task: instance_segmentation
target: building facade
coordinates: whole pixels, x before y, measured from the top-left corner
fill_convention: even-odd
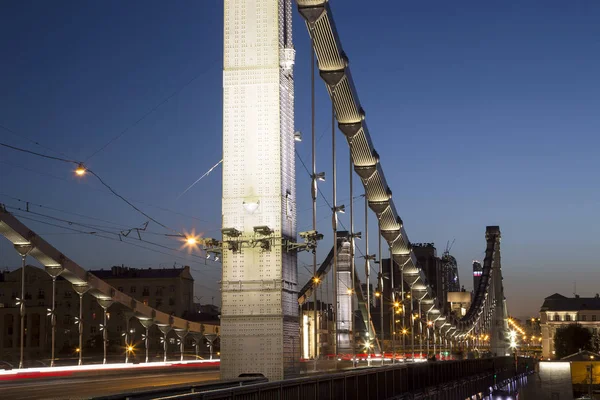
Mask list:
[[[600,296],[590,297],[584,298],[577,295],[570,298],[556,293],[545,299],[540,311],[540,324],[542,339],[542,356],[545,358],[553,358],[554,352],[554,338],[557,329],[571,324],[576,323],[590,330],[593,338],[597,338],[600,331]]]
[[[117,289],[154,308],[181,317],[188,317],[196,314],[193,302],[193,280],[188,267],[167,269],[138,269],[120,266],[105,270],[89,271]],[[26,307],[24,351],[26,360],[46,360],[50,358],[51,340],[51,321],[47,314],[52,305],[52,279],[43,269],[30,265],[25,268],[25,303]],[[0,360],[11,363],[18,362],[20,350],[20,314],[16,301],[21,295],[21,269],[0,272]],[[73,289],[71,283],[59,276],[56,282],[55,302],[56,328],[55,332],[56,355],[65,360],[77,356],[79,344],[79,329],[77,324],[80,302],[79,296]],[[129,343],[138,344],[141,349],[142,334],[146,331],[128,309],[118,303],[109,307],[107,315],[108,321],[109,354],[120,356],[125,346],[123,333],[128,332]],[[103,321],[103,310],[93,296],[86,294],[82,297],[84,357],[93,356],[101,352],[103,347],[101,330]],[[162,349],[159,331],[154,325],[150,332],[151,348],[158,354]],[[168,339],[173,341],[172,351],[178,351],[175,332]],[[218,324],[218,320],[205,322],[210,325]]]

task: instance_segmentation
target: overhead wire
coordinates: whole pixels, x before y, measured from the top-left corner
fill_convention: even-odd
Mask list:
[[[13,150],[30,154],[45,158],[64,162],[76,164],[76,165],[80,164],[79,162],[65,158],[57,157],[48,155],[30,150],[25,149],[0,142],[0,146],[1,146],[12,149]]]
[[[73,212],[55,208],[47,206],[30,201],[12,196],[7,194],[0,193],[0,197],[6,197],[17,201],[26,203],[30,205],[58,212],[72,215],[87,219],[94,220],[102,222],[111,224],[116,226],[120,226],[122,228],[128,228],[128,226],[122,225],[118,223],[99,218],[85,215]]]
[[[199,178],[194,182],[180,194],[177,198],[177,200],[180,198],[188,191],[194,186],[201,180],[205,177],[209,175],[215,168],[223,162],[223,159],[222,159],[219,161],[206,172]]]
[[[133,128],[142,121],[184,90],[187,87],[195,81],[206,72],[213,67],[213,63],[209,63],[209,67],[201,71],[193,77],[183,85],[161,101],[157,104],[135,121],[124,129],[118,134],[112,138],[106,143],[91,154],[91,155],[86,158],[84,162],[88,162],[92,158],[104,150],[113,143],[122,137],[126,133]]]
[[[61,155],[67,157],[69,157],[67,155],[61,152],[44,145],[37,141],[28,137],[28,136],[18,133],[4,125],[0,124],[0,129],[1,129],[12,134],[17,137],[25,139],[34,144],[45,149]]]
[[[211,223],[215,223],[213,221],[206,220],[193,215],[187,214],[150,203],[140,200],[134,199],[130,199],[130,201],[148,206],[159,210],[188,218],[190,218],[200,222]],[[14,164],[0,160],[0,163],[8,165],[13,167],[22,169],[43,176],[47,176],[59,180],[66,182],[71,182],[73,181],[58,176],[39,171],[26,167],[20,165]],[[113,196],[112,193],[99,189],[92,187],[88,188],[103,194]]]
[[[41,220],[24,215],[13,213],[17,217],[34,222],[58,228],[75,232],[80,234],[84,234],[118,242],[161,254],[188,262],[194,262],[201,264],[208,265],[206,261],[213,261],[197,255],[191,254],[188,255],[204,261],[204,264],[199,261],[190,260],[190,259],[172,254],[159,250],[141,245],[135,242],[140,242],[152,245],[156,245],[175,252],[180,252],[180,250],[167,247],[153,242],[142,240],[133,239],[127,240],[127,238],[121,239],[112,237],[93,231],[86,231],[68,227]]]
[[[130,206],[135,210],[153,222],[164,228],[180,235],[185,236],[176,230],[171,228],[144,212],[115,190],[108,184],[97,174],[91,169],[84,167],[85,171],[96,177],[100,183],[104,186],[114,195]],[[49,159],[74,164],[83,167],[83,163],[63,158],[51,156],[25,149],[3,143],[0,142],[0,145],[14,150]]]

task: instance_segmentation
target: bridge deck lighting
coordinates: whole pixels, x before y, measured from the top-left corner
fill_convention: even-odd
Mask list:
[[[314,283],[318,284],[320,282],[320,278],[318,277],[314,277],[313,280]]]

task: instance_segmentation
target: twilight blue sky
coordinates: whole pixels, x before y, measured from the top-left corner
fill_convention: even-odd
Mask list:
[[[569,296],[576,281],[579,294],[586,296],[599,292],[600,271],[596,258],[600,196],[597,159],[600,124],[600,4],[594,1],[418,2],[383,0],[372,6],[362,0],[330,1],[373,139],[410,238],[414,242],[435,242],[441,254],[448,240],[457,239],[452,251],[460,263],[461,277],[467,288],[471,288],[470,261],[483,258],[485,225],[500,225],[503,234],[502,261],[509,312],[518,316],[536,313],[545,297],[557,291]],[[0,129],[0,141],[53,155],[62,153],[71,159],[84,160],[127,127],[129,131],[89,161],[88,166],[135,204],[170,227],[217,236],[220,223],[220,168],[178,200],[177,195],[221,158],[223,1],[219,0],[175,1],[4,1],[0,6],[0,124],[18,134]],[[37,212],[101,227],[73,227],[87,231],[102,229],[112,232],[141,225],[146,219],[110,194],[93,178],[74,179],[69,165],[0,149],[0,201],[14,207],[24,205],[8,196],[106,221],[98,221],[37,206]],[[172,266],[174,262],[192,265],[202,301],[218,296],[219,264],[151,246],[167,255],[34,222],[23,220],[68,256],[90,269],[122,264],[133,266]],[[295,12],[296,78],[296,128],[310,136],[309,42],[305,26]],[[330,107],[322,82],[317,82],[318,169],[331,173]],[[299,230],[310,220],[309,178],[297,162]],[[348,206],[347,147],[338,133],[339,199]],[[0,267],[17,268],[18,260],[6,240],[0,243]],[[320,229],[328,234],[319,256],[331,242],[330,219],[325,203],[319,198]],[[173,247],[180,246],[165,236],[146,234],[142,238]],[[302,158],[308,162],[311,148],[306,140],[297,147]],[[331,200],[331,180],[320,187]],[[174,93],[172,97],[136,125],[138,120]],[[299,266],[300,280],[308,280],[306,268]],[[164,230],[152,223],[148,230],[164,234]],[[35,214],[29,217],[55,223]]]

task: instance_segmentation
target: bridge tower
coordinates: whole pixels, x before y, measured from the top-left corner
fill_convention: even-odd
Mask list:
[[[292,43],[292,0],[224,0],[223,135],[223,175],[222,210],[223,256],[221,338],[221,377],[225,379],[237,377],[241,373],[262,373],[271,380],[281,379],[293,373],[300,353],[298,313],[297,259],[295,254],[286,251],[285,242],[296,240],[295,147],[293,102],[294,98],[293,69],[295,52]]]
[[[508,328],[506,302],[504,295],[502,274],[501,267],[501,255],[500,248],[501,234],[498,226],[486,226],[486,239],[488,243],[495,242],[492,264],[492,283],[493,287],[491,288],[494,292],[494,300],[492,313],[490,347],[490,351],[493,355],[502,356],[510,353],[510,349],[508,337]]]

